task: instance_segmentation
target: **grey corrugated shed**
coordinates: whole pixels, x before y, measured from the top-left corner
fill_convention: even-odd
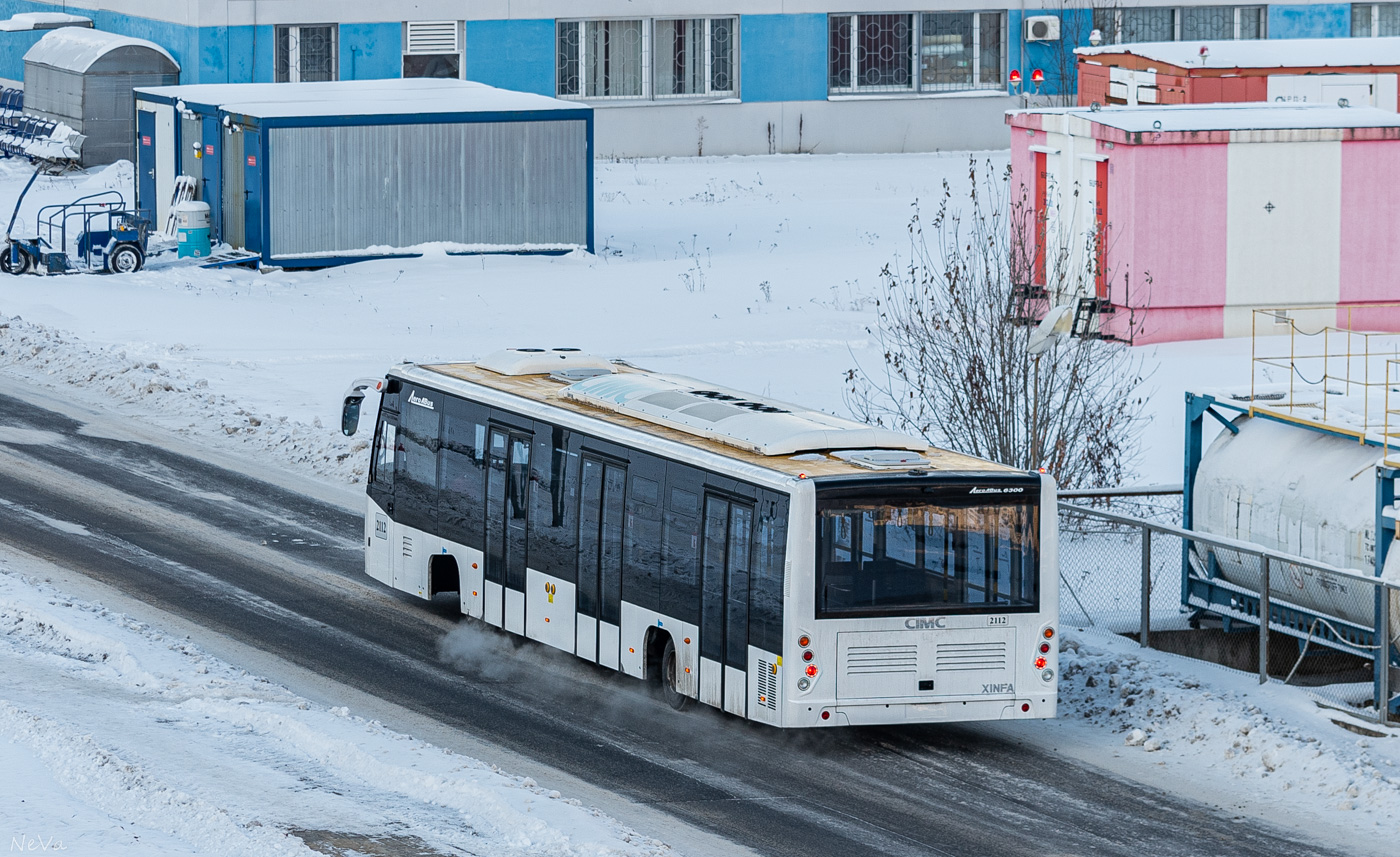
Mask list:
[[[171,105],[200,119],[177,121],[177,134],[189,123],[204,149],[202,171],[220,238],[259,251],[268,264],[311,266],[379,256],[413,254],[423,244],[442,243],[449,252],[564,252],[593,245],[592,109],[585,105],[463,81],[431,79],[388,79],[290,84],[207,84],[142,89],[138,96],[147,103]],[[218,123],[219,135],[198,131],[201,122]],[[208,182],[213,164],[218,163],[218,179]]]
[[[168,51],[152,42],[98,30],[70,27],[50,31],[25,53],[25,112],[62,122],[88,137],[82,148],[82,163],[85,167],[134,158],[134,87],[177,84],[180,68]]]

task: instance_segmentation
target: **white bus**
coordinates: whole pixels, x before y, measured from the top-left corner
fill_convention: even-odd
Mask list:
[[[400,365],[380,380],[357,381],[347,394],[343,430],[354,433],[365,389],[381,392],[369,475],[365,540],[369,576],[422,598],[457,591],[463,614],[642,679],[658,679],[665,699],[677,709],[697,701],[773,726],[800,727],[1053,717],[1057,698],[1057,514],[1052,479],[931,447],[920,439],[678,376],[656,373],[568,349],[509,349],[471,363]]]

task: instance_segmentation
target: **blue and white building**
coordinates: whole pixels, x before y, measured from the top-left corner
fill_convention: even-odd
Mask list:
[[[151,40],[167,48],[180,64],[182,84],[371,79],[453,75],[495,86],[585,102],[596,108],[596,145],[599,156],[714,154],[718,153],[915,151],[1006,147],[1005,109],[1023,106],[1027,91],[1053,96],[1073,94],[1074,48],[1087,45],[1094,30],[1102,41],[1127,41],[1400,35],[1400,3],[1158,4],[1127,0],[1036,0],[979,7],[978,0],[477,0],[418,0],[409,4],[376,0],[72,0],[66,3],[0,0],[0,18],[18,12],[61,11],[89,16],[97,28]],[[41,33],[0,32],[0,77],[19,79],[22,55]],[[1037,68],[1045,81],[1031,84]]]

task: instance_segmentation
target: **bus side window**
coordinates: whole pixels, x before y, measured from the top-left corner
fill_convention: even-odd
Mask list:
[[[394,459],[394,451],[397,447],[397,428],[395,424],[388,422],[380,422],[376,439],[376,450],[372,465],[371,481],[386,487],[392,487],[393,483]]]

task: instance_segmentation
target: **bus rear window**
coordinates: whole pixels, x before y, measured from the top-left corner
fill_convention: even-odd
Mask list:
[[[901,497],[894,503],[845,497],[819,501],[817,528],[817,618],[1037,611],[1039,604],[1038,506],[1026,502],[985,505],[943,504]]]

